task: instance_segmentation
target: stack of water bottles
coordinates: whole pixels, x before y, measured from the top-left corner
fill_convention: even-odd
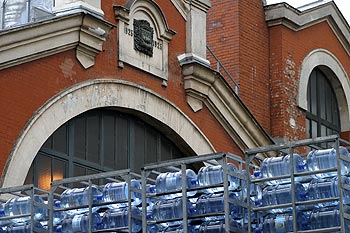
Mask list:
[[[54,232],[89,232],[106,229],[109,232],[140,232],[142,226],[141,209],[141,182],[135,179],[131,179],[130,182],[111,182],[106,184],[101,188],[94,186],[90,186],[83,188],[78,188],[68,189],[63,192],[60,197],[60,208],[62,211],[57,210],[54,212],[62,212],[63,214],[61,221],[54,221]]]
[[[298,154],[288,155],[263,159],[260,169],[254,173],[256,180],[251,181],[260,184],[263,189],[262,202],[262,207],[258,208],[253,208],[253,213],[260,213],[263,217],[263,233],[288,232],[293,231],[295,226],[297,231],[322,229],[327,228],[335,228],[326,232],[338,232],[341,225],[341,211],[347,214],[350,201],[350,180],[348,176],[350,169],[349,163],[344,160],[337,159],[336,149],[313,150],[308,153],[305,160]],[[344,147],[340,146],[338,149],[339,153],[342,157],[349,158],[349,151]],[[345,232],[350,232],[350,220],[344,219]],[[294,172],[293,177],[291,172]]]
[[[5,232],[19,232],[28,233],[32,232],[32,228],[39,229],[44,229],[42,222],[45,222],[47,219],[47,210],[44,206],[48,203],[39,195],[33,195],[33,199],[29,196],[20,196],[9,198],[5,203],[0,205],[0,233]]]
[[[153,189],[146,189],[154,192],[153,196],[149,191],[147,194],[148,211],[147,218],[147,226],[152,226],[152,228],[157,230],[153,232],[185,232],[185,227],[187,227],[187,232],[192,233],[199,232],[197,233],[212,232],[218,233],[225,232],[240,232],[246,230],[248,222],[247,217],[249,212],[247,206],[247,187],[250,177],[247,172],[239,171],[235,165],[227,162],[225,170],[222,165],[211,165],[200,168],[197,174],[191,169],[182,170],[175,172],[166,172],[158,175]],[[253,184],[250,195],[252,204],[261,203],[261,190],[259,186]],[[183,179],[182,174],[186,174],[185,187],[182,185]],[[260,232],[260,228],[254,225],[254,232]],[[227,176],[228,182],[226,186],[224,184],[224,177]],[[229,223],[229,227],[225,227],[225,223]]]
[[[348,150],[341,146],[336,149],[312,150],[304,158],[296,154],[267,158],[263,160],[260,167],[256,168],[252,177],[252,166],[232,157],[229,162],[224,153],[220,161],[219,155],[212,155],[219,163],[200,167],[196,172],[190,167],[199,161],[199,157],[187,158],[173,164],[182,164],[175,172],[171,162],[156,164],[145,168],[145,173],[137,178],[115,179],[108,177],[107,182],[95,186],[92,182],[79,182],[85,186],[67,188],[53,196],[41,195],[21,196],[10,198],[0,207],[0,232],[14,233],[59,232],[121,232],[140,233],[185,232],[192,233],[255,232],[272,233],[320,230],[324,232],[339,232],[343,223],[343,232],[350,233],[350,221],[343,217],[350,213],[350,164],[346,160],[350,160]],[[148,169],[157,174],[150,178]],[[168,165],[172,168],[159,174],[159,170],[164,171]],[[338,160],[338,152],[345,160]],[[99,174],[95,179],[100,180],[103,175]],[[202,160],[201,165],[208,160]]]

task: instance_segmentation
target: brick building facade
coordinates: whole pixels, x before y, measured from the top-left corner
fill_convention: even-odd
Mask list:
[[[313,5],[302,11],[285,4],[266,6],[262,0],[253,1],[181,0],[142,0],[64,1],[56,0],[54,7],[45,10],[49,12],[39,19],[34,18],[23,24],[14,24],[13,19],[2,18],[2,29],[0,33],[0,107],[2,113],[0,117],[0,169],[2,173],[2,186],[6,187],[34,181],[40,186],[39,174],[48,173],[48,180],[119,168],[116,164],[119,160],[127,167],[139,168],[144,162],[155,162],[167,158],[197,155],[222,151],[243,155],[244,149],[319,135],[312,134],[306,122],[315,118],[308,118],[309,107],[307,90],[309,77],[318,66],[334,90],[339,108],[339,121],[333,130],[347,137],[349,129],[349,74],[350,70],[349,47],[349,26],[333,2]],[[233,80],[221,69],[217,70],[217,62],[208,50],[210,49],[232,76]],[[45,158],[52,167],[45,170],[41,163]],[[55,176],[55,167],[63,166],[63,173]],[[170,148],[165,157],[159,155]],[[110,160],[115,165],[105,164]],[[110,142],[108,135],[114,135]],[[126,125],[125,131],[119,129]]]

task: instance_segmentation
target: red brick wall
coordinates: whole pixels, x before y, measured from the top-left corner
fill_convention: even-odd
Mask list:
[[[306,55],[315,49],[322,48],[329,51],[337,57],[348,74],[350,70],[350,61],[349,57],[332,30],[326,22],[322,22],[305,29],[295,32],[283,26],[274,26],[269,29],[270,35],[270,61],[271,83],[271,132],[272,136],[282,138],[288,141],[303,139],[306,137],[305,125],[306,127],[305,112],[297,106],[296,100],[298,89],[299,75],[300,67]],[[294,128],[290,126],[290,121],[292,117],[297,124]]]
[[[77,83],[91,79],[102,78],[107,78],[131,81],[150,89],[169,100],[181,109],[202,131],[215,147],[217,151],[225,151],[235,153],[241,153],[233,141],[205,106],[201,111],[194,113],[187,104],[185,93],[183,86],[183,79],[178,61],[177,56],[185,52],[185,22],[173,5],[169,1],[157,0],[157,2],[164,12],[166,16],[170,28],[177,32],[169,46],[169,76],[168,87],[165,88],[161,86],[161,79],[152,76],[138,69],[136,69],[126,64],[123,69],[117,68],[117,30],[113,29],[104,44],[103,51],[96,58],[95,65],[87,70],[83,69],[75,57],[75,51],[72,50],[0,71],[0,83],[1,87],[0,96],[0,107],[1,111],[0,118],[0,170],[2,170],[15,143],[25,126],[36,111],[52,97],[61,91]],[[121,1],[103,0],[102,3],[106,19],[111,22],[115,23],[112,5]]]
[[[261,0],[246,1],[216,0],[211,0],[212,6],[208,13],[208,21],[207,23],[208,33],[207,37],[209,46],[234,78],[240,85],[239,97],[240,97],[266,131],[270,133],[270,106],[269,83],[269,49],[268,30],[266,25],[263,7]],[[216,64],[208,52],[208,58],[215,70]],[[232,84],[230,80],[227,81]]]

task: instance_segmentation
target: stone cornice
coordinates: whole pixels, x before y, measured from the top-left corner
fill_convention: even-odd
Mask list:
[[[265,18],[269,27],[278,25],[282,25],[291,29],[291,30],[298,31],[324,21],[327,22],[348,54],[350,54],[349,50],[349,46],[350,28],[345,19],[333,1],[310,8],[304,11],[300,11],[286,3],[282,3],[271,5],[265,6]]]
[[[204,103],[230,136],[237,144],[242,151],[248,148],[260,147],[274,144],[271,138],[260,125],[251,113],[231,88],[220,74],[208,67],[194,60],[195,61],[187,61],[184,63],[180,63],[184,77],[184,85],[187,95],[187,102],[195,112],[200,110],[202,108],[202,104]]]
[[[94,65],[94,61],[97,54],[102,51],[102,46],[113,25],[99,18],[87,13],[76,13],[74,14],[62,16],[39,22],[29,24],[6,30],[0,31],[0,69],[6,68],[48,56],[62,52],[71,49],[76,49],[76,57],[85,69]]]

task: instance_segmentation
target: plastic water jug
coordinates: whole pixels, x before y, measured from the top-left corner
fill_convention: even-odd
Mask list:
[[[61,195],[61,207],[66,208],[75,207],[78,209],[74,209],[65,211],[66,214],[70,215],[74,215],[84,213],[89,211],[89,210],[88,206],[83,208],[80,206],[89,205],[89,187],[85,187],[87,188],[78,188],[68,189],[64,191]],[[92,205],[100,203],[102,200],[102,194],[100,190],[95,186],[90,186],[92,187],[91,191],[91,195]],[[96,211],[100,208],[92,206],[92,212]]]
[[[129,230],[129,228],[122,229],[119,231],[124,232],[139,232],[142,229],[141,212],[137,207],[131,205],[130,209],[127,207],[116,209],[111,209],[106,211],[103,216],[102,221],[103,225],[103,229],[119,228],[128,227],[129,225],[129,211],[131,211],[131,224],[130,231]]]
[[[278,185],[274,185],[265,187],[263,190],[263,196],[262,200],[263,206],[267,206],[274,205],[290,203],[292,202],[292,195],[291,184],[280,184]],[[307,200],[307,191],[305,187],[301,183],[297,182],[295,182],[294,192],[295,194],[295,201],[303,201]],[[271,210],[271,212],[276,212],[285,211],[286,207],[282,210],[278,209]]]
[[[224,171],[223,167],[220,165],[216,165],[214,166],[210,166],[202,167],[198,172],[198,182],[199,186],[204,186],[222,184],[220,187],[218,187],[207,189],[205,191],[210,193],[221,192],[223,191]],[[229,186],[228,189],[230,190],[234,190],[238,188],[240,183],[238,178],[235,177],[231,175],[228,175]],[[232,164],[230,163],[228,164],[227,165],[227,171],[236,172],[237,172],[237,168]]]
[[[0,232],[15,233],[35,233],[39,232],[39,230],[43,230],[44,229],[40,222],[35,222],[34,225],[35,228],[32,229],[34,229],[32,232],[31,228],[31,224],[29,223],[20,223],[16,225],[11,225],[7,227],[6,226],[6,230],[0,231]],[[36,230],[37,228],[38,230]]]
[[[4,207],[5,216],[14,216],[18,215],[31,214],[31,206],[33,205],[33,201],[32,201],[30,196],[25,196],[21,197],[18,197],[9,199],[5,204]],[[47,216],[47,209],[34,205],[34,220],[39,221],[45,219]],[[30,220],[31,216],[29,215],[30,216],[15,218],[11,219],[12,222],[17,223],[24,222]],[[45,204],[45,201],[38,195],[34,195],[34,201],[38,203],[39,204]]]
[[[322,179],[313,179],[310,183],[308,187],[308,195],[310,200],[315,200],[319,199],[337,197],[339,196],[338,187],[338,177],[336,176],[337,177]],[[349,205],[350,203],[350,191],[346,190],[347,189],[342,189],[343,204]],[[333,201],[331,202],[319,203],[319,206],[323,207],[327,206],[331,206],[338,205],[339,201]],[[344,183],[350,187],[350,178],[346,176],[342,176],[341,178],[341,182],[344,186]]]
[[[286,175],[290,175],[291,157],[290,155],[283,155],[285,156],[266,158],[264,159],[261,165],[261,170],[260,170],[262,178],[269,178]],[[294,173],[297,173],[305,171],[305,165],[301,157],[297,154],[293,154],[294,166]],[[283,183],[287,183],[291,182],[291,178],[286,178],[282,179],[278,179],[267,181],[266,182],[267,184],[272,185]],[[297,179],[303,179],[300,177],[295,179],[297,180],[295,181],[300,181]],[[259,172],[255,172],[255,175],[258,176]]]
[[[174,199],[160,200],[155,203],[152,210],[152,215],[154,220],[159,221],[169,220],[168,226],[169,225],[174,225],[179,223],[177,221],[171,222],[174,219],[183,218],[183,203],[182,198],[178,198]],[[195,210],[192,204],[187,199],[187,213],[188,217],[193,215]]]
[[[335,168],[337,167],[337,158],[336,151],[333,147],[332,149],[316,150],[314,150],[308,153],[306,162],[307,168],[310,171],[316,171],[324,169]],[[350,169],[349,163],[342,160],[340,160],[340,164],[341,174],[345,175],[349,173],[349,167]],[[337,171],[331,171],[333,172],[319,173],[313,175],[315,178],[319,178],[332,177],[337,175]],[[345,156],[345,157],[349,157],[349,153],[347,149],[344,147],[340,146],[339,149],[339,154]]]
[[[77,214],[77,215],[65,218],[62,223],[62,232],[68,233],[79,232],[89,232],[89,215],[90,214],[87,213],[83,214]],[[102,228],[102,220],[99,214],[95,212],[94,211],[91,215],[91,230],[96,231],[94,230],[98,230]]]
[[[250,195],[251,203],[256,206],[258,206],[262,205],[262,189],[260,185],[251,182],[251,176],[245,169],[244,171],[243,169],[242,174],[247,177],[248,181],[246,180],[242,180],[241,183],[242,185],[241,189],[243,193],[244,200],[246,200],[246,199],[248,195],[247,191],[248,187],[248,184],[250,184]]]
[[[182,184],[182,171],[177,171],[179,172],[172,172],[162,173],[157,176],[156,181],[155,187],[156,193],[160,193],[172,191],[180,191],[183,189]],[[197,176],[195,172],[194,171],[190,169],[186,169],[186,188],[193,188],[197,186]],[[182,196],[182,192],[178,192],[170,195],[164,195],[163,197],[167,199],[170,199]],[[192,196],[196,194],[196,191],[190,191],[192,192],[187,192],[187,196]]]
[[[293,217],[292,213],[287,213],[285,214],[271,215],[267,215],[265,218],[263,225],[263,232],[275,233],[286,232],[293,232]],[[303,230],[309,230],[310,228],[307,214],[303,212],[297,212],[296,218],[297,225],[297,229],[298,231]]]
[[[128,182],[111,182],[113,183],[108,183],[104,186],[103,191],[103,201],[106,202],[120,202],[124,201],[124,203],[120,203],[112,204],[109,205],[110,208],[117,208],[125,206],[129,205],[128,204],[128,197],[129,193],[128,186],[129,186]],[[142,197],[140,192],[132,191],[130,192],[131,204],[136,206],[140,204],[142,201]],[[131,187],[134,189],[141,190],[141,184],[139,181],[132,179],[130,182]]]
[[[213,214],[213,216],[211,216],[205,217],[205,220],[210,221],[219,220],[224,218],[225,217],[224,212],[224,197],[223,193],[215,193],[211,194],[204,194],[198,198],[198,199],[196,203],[196,214]],[[242,218],[242,207],[238,205],[231,203],[229,203],[230,218],[236,219],[238,218]],[[230,201],[235,200],[239,201],[239,199],[238,194],[234,193],[235,192],[230,192],[228,198]]]

